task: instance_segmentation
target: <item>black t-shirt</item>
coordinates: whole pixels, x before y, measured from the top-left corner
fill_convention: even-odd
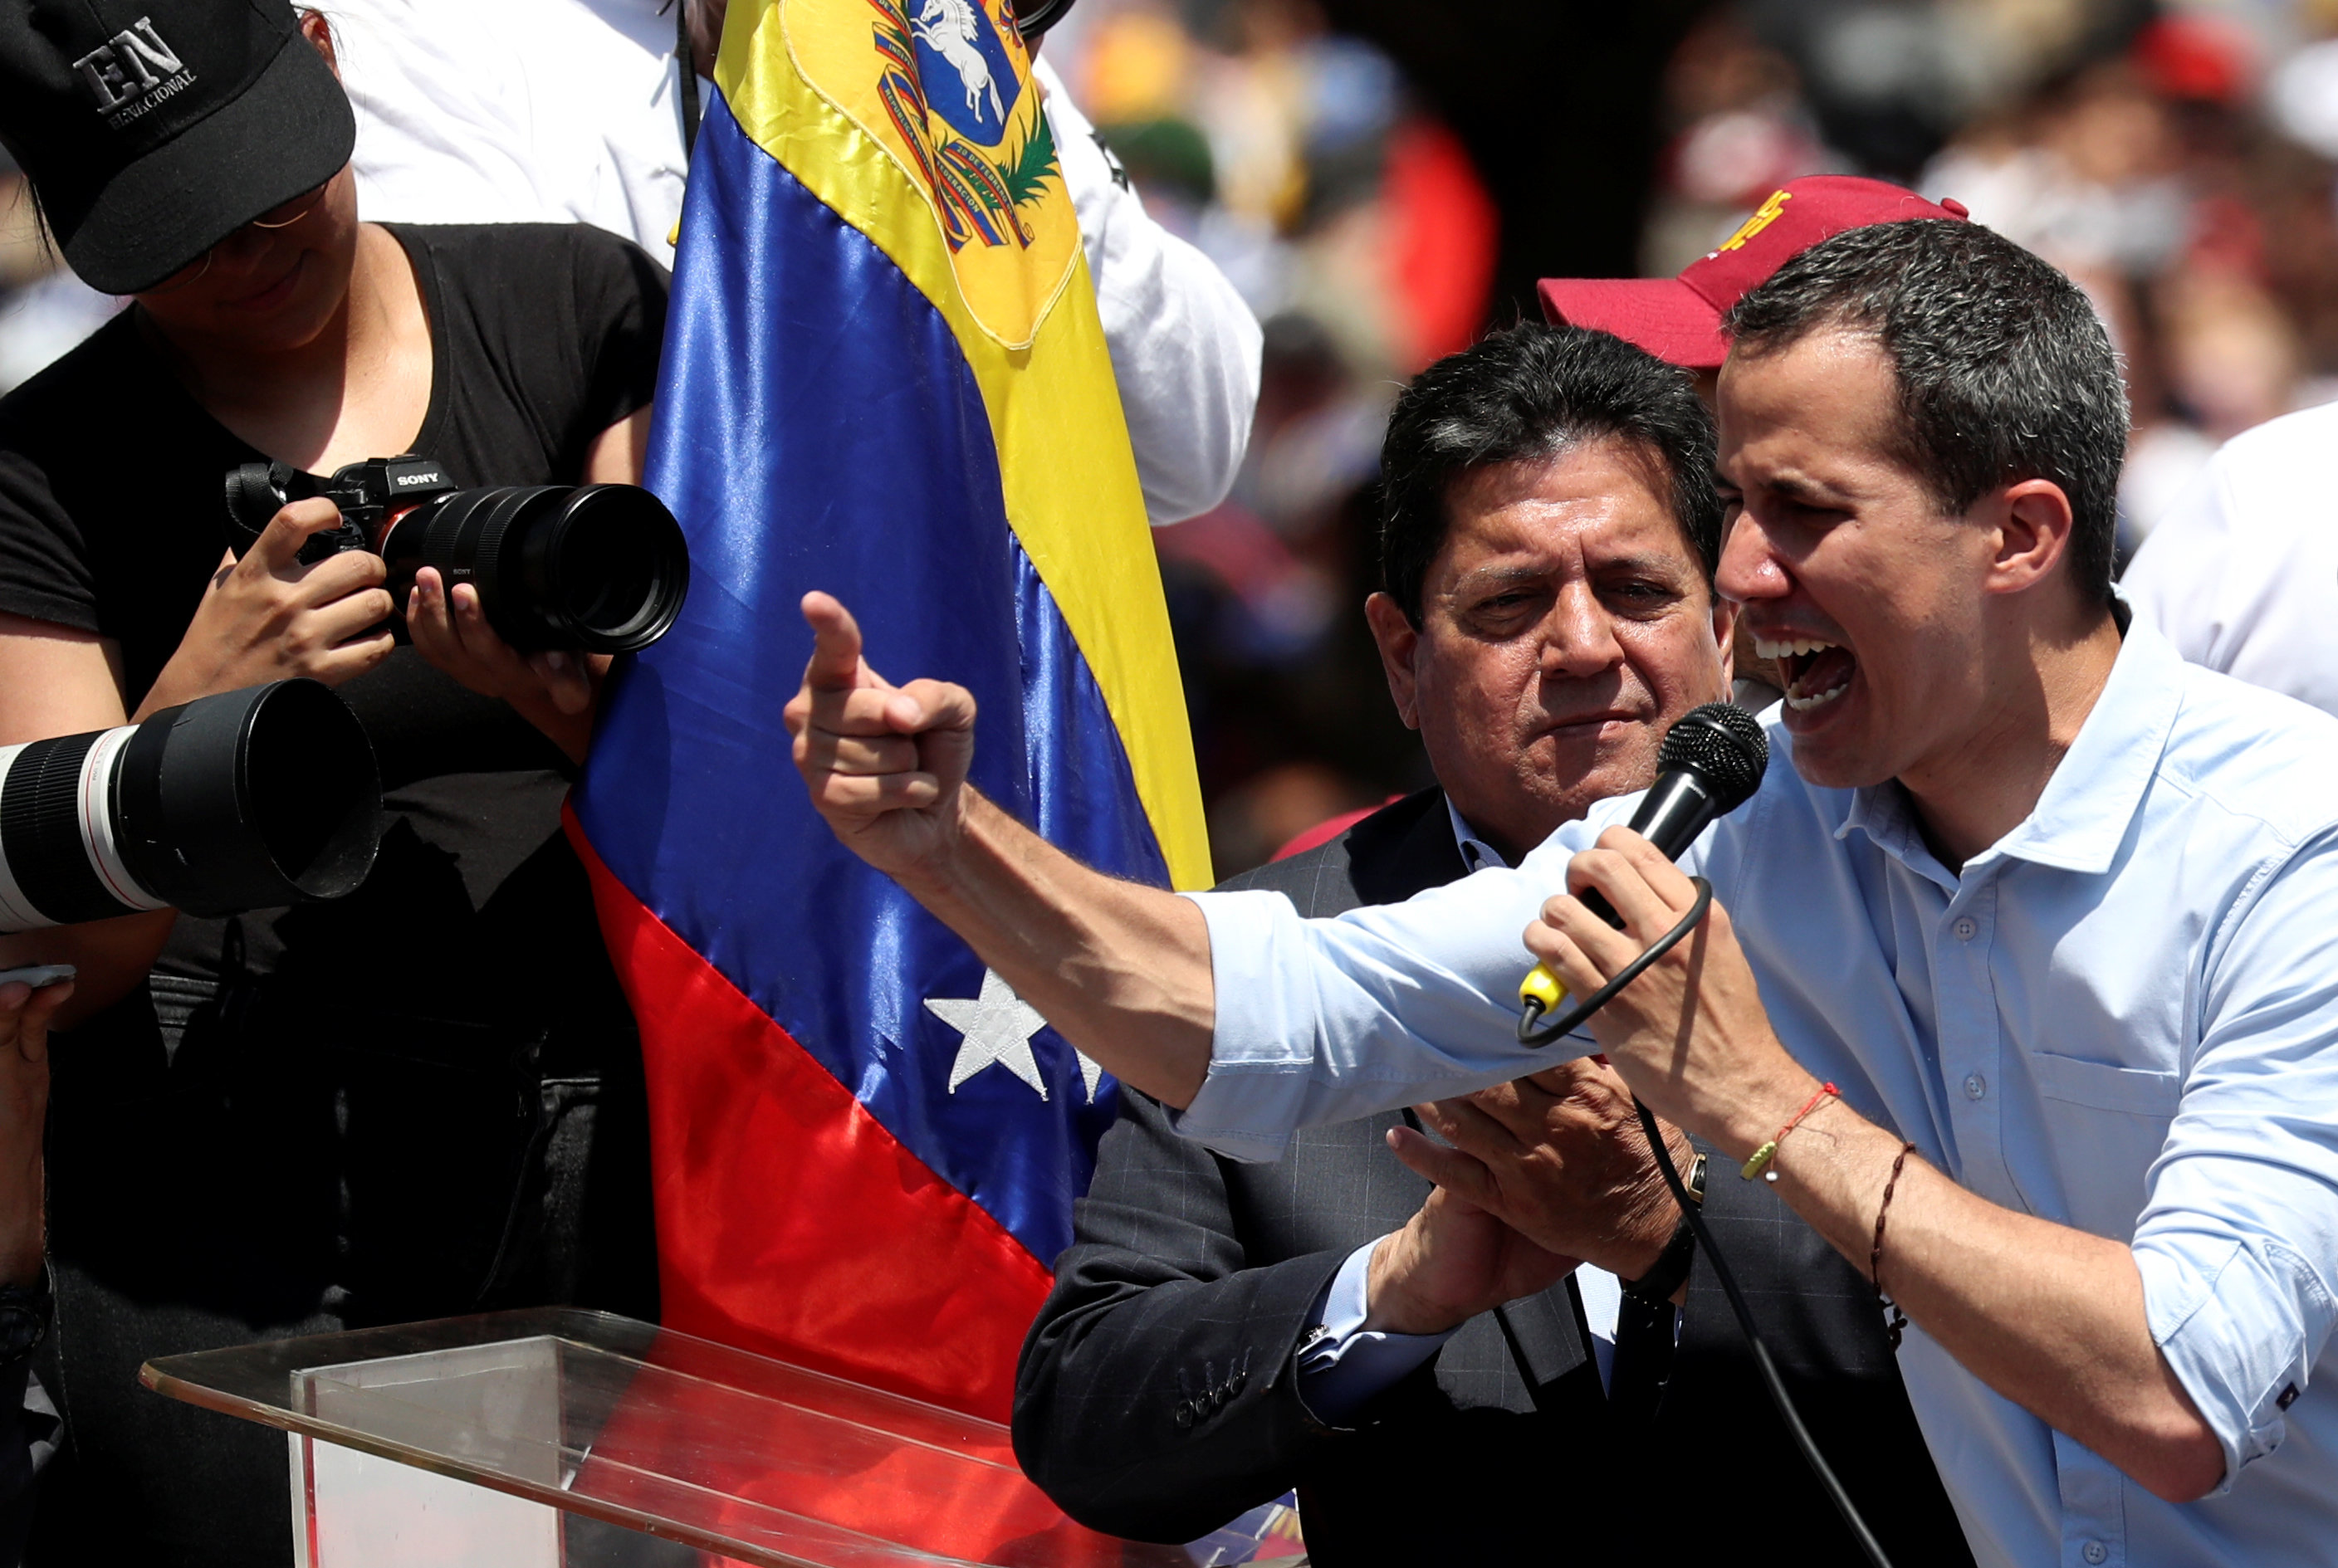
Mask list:
[[[583,870],[558,831],[567,760],[505,704],[474,695],[401,647],[381,667],[339,688],[367,726],[382,768],[388,825],[374,873],[349,898],[212,921],[182,916],[146,985],[58,1042],[49,1163],[69,1416],[95,1494],[116,1486],[146,1497],[158,1524],[203,1504],[203,1488],[282,1493],[281,1446],[239,1475],[167,1479],[152,1467],[182,1463],[161,1402],[134,1386],[139,1359],[269,1331],[401,1320],[526,1302],[575,1299],[646,1312],[646,1168],[629,1161],[603,1210],[642,1221],[614,1255],[594,1237],[582,1167],[604,1082],[639,1078],[638,1046],[595,926]],[[114,639],[133,710],[181,641],[225,546],[222,477],[236,464],[266,459],[198,407],[142,335],[133,310],[0,402],[0,609]],[[414,445],[463,485],[578,483],[594,438],[652,398],[668,283],[663,270],[631,244],[587,226],[390,227],[414,266],[429,320],[434,363],[429,408]]]
[[[0,610],[111,637],[123,648],[127,705],[134,709],[179,644],[226,544],[222,477],[238,464],[268,459],[202,411],[145,339],[131,310],[0,403]],[[585,225],[516,225],[386,226],[405,246],[423,292],[435,362],[429,405],[412,451],[438,459],[459,485],[579,483],[593,440],[652,398],[667,283],[662,268],[628,242]],[[375,733],[387,774],[418,777],[478,765],[468,747],[488,740],[491,767],[507,765],[511,742],[469,732],[450,750],[408,755],[398,746],[426,738],[397,724]],[[529,729],[500,704],[478,700],[476,717],[503,713],[506,730]],[[375,696],[355,681],[342,690],[354,705]],[[442,720],[427,739],[443,749],[453,738]],[[410,695],[414,678],[388,681]]]

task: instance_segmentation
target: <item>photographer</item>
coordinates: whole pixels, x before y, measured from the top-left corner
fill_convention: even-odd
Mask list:
[[[273,1435],[155,1398],[136,1383],[149,1357],[289,1334],[559,1300],[655,1315],[638,1046],[557,817],[605,661],[555,652],[522,657],[489,630],[475,591],[423,570],[405,604],[392,604],[380,559],[359,550],[303,565],[300,546],[339,518],[329,500],[286,505],[240,560],[224,552],[223,476],[241,464],[277,460],[313,473],[409,450],[429,456],[460,485],[633,481],[640,472],[667,279],[634,246],[584,226],[388,227],[360,223],[347,164],[354,131],[324,23],[271,0],[141,0],[137,6],[0,0],[0,138],[27,172],[66,260],[93,286],[134,298],[115,321],[0,404],[0,744],[102,727],[206,694],[297,674],[333,682],[363,720],[379,757],[388,828],[368,884],[341,902],[207,921],[165,912],[0,942],[0,963],[73,962],[82,972],[57,1044],[48,1181],[60,1332],[44,1374],[66,1420],[65,1448],[44,1485],[32,1559],[78,1557],[95,1538],[175,1563],[283,1563],[290,1544],[283,1446]],[[383,624],[398,609],[412,631],[409,648]]]

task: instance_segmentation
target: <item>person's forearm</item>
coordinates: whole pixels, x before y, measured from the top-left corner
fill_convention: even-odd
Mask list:
[[[1986,1385],[2096,1452],[2164,1500],[2188,1501],[2213,1490],[2224,1472],[2222,1447],[2153,1341],[2140,1278],[2128,1246],[1997,1206],[1969,1191],[1911,1153],[1893,1190],[1884,1232],[1881,1272],[1883,1288],[1914,1322]],[[1902,1141],[1838,1102],[1824,1104],[1782,1142],[1774,1162],[1779,1195],[1865,1274],[1871,1269],[1877,1216]],[[1714,1142],[1740,1161],[1770,1138],[1802,1101],[1746,1108],[1714,1131]]]
[[[1331,1437],[1306,1406],[1292,1366],[1312,1321],[1311,1308],[1340,1262],[1337,1253],[1313,1253],[1214,1278],[1192,1278],[1158,1254],[1161,1233],[1149,1231],[1103,1249],[1084,1240],[1026,1343],[1018,1373],[1014,1423],[1016,1454],[1026,1474],[1072,1517],[1094,1529],[1145,1542],[1194,1540],[1251,1506],[1282,1494]],[[1097,1388],[1125,1390],[1125,1407],[1103,1416],[1093,1395]],[[1230,1225],[1231,1216],[1218,1210],[1208,1222]],[[1213,1388],[1227,1390],[1221,1402],[1206,1399]]]
[[[1210,1065],[1214,995],[1207,926],[1194,903],[1171,893],[1101,875],[1056,848],[968,787],[962,794],[961,827],[948,858],[904,877],[904,887],[954,931],[1076,1048],[1123,1081],[1173,1106],[1184,1107],[1199,1090]]]

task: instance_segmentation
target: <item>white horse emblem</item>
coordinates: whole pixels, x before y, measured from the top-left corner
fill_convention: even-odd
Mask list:
[[[978,122],[983,117],[980,99],[987,92],[992,114],[1004,125],[1004,110],[992,72],[976,44],[977,24],[971,0],[926,0],[913,28],[918,40],[939,54],[958,73],[964,91],[966,107]]]

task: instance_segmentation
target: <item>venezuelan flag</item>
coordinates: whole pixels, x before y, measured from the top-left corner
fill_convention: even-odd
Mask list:
[[[1106,871],[1190,888],[1210,879],[1186,720],[1134,464],[1069,200],[1028,61],[1001,0],[744,0],[732,5],[691,175],[648,478],[689,531],[694,579],[682,622],[614,682],[570,823],[592,870],[604,927],[642,1027],[650,1090],[664,1318],[670,1326],[1003,1421],[1017,1354],[1115,1108],[1115,1091],[936,920],[835,844],[796,778],[781,709],[798,686],[810,642],[795,607],[808,588],[832,590],[856,612],[876,669],[963,681],[980,703],[974,782],[1063,848]]]

